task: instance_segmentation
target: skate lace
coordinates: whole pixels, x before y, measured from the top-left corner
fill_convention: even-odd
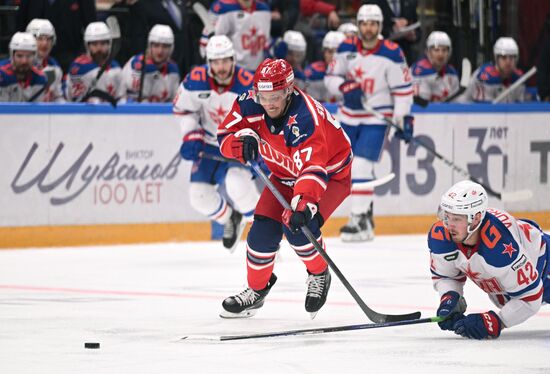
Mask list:
[[[245,306],[253,304],[260,295],[257,292],[250,288],[248,288],[243,291],[240,294],[236,295],[236,299],[241,306]]]
[[[325,283],[325,276],[323,275],[309,275],[306,282],[308,285],[308,289],[307,296],[312,297],[321,297],[324,289]]]

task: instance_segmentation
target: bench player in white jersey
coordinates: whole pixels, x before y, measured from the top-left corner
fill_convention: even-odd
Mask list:
[[[39,102],[44,101],[47,88],[47,80],[43,72],[35,67],[37,48],[36,40],[32,34],[24,32],[17,32],[12,37],[9,44],[10,59],[0,66],[0,102]]]
[[[295,86],[303,90],[306,90],[306,78],[303,66],[307,48],[307,43],[304,36],[301,32],[293,30],[287,30],[284,34],[282,38],[279,38],[274,42],[269,54],[276,59],[284,59],[290,64],[294,72],[294,78]]]
[[[519,55],[519,51],[518,46],[514,39],[509,37],[501,37],[496,42],[493,48],[494,59],[494,63],[490,62],[482,65],[473,73],[470,83],[464,94],[458,100],[462,102],[490,102],[494,99],[522,76],[523,72],[517,68],[517,63]],[[525,84],[522,84],[511,92],[502,102],[506,103],[521,102],[525,101]]]
[[[84,41],[86,53],[78,57],[71,63],[66,79],[66,96],[69,101],[80,101],[84,100],[95,103],[101,102],[105,100],[95,97],[87,98],[87,95],[95,89],[104,92],[117,100],[125,97],[125,87],[122,83],[122,71],[118,62],[114,60],[108,61],[112,46],[112,40],[111,33],[107,25],[103,22],[92,22],[86,28],[84,35]]]
[[[32,19],[27,26],[26,31],[34,35],[37,43],[37,57],[36,66],[46,74],[51,71],[54,76],[54,80],[47,89],[44,101],[53,102],[65,102],[62,87],[63,72],[59,64],[54,58],[49,55],[56,42],[56,35],[55,30],[51,22],[46,19]]]
[[[355,156],[352,168],[352,182],[362,182],[374,179],[374,168],[381,155],[386,137],[387,125],[364,109],[364,99],[373,108],[394,121],[402,130],[395,134],[409,140],[412,135],[412,118],[409,114],[411,109],[413,94],[410,72],[403,53],[396,43],[383,39],[381,35],[383,20],[382,12],[377,5],[362,5],[357,14],[357,20],[360,36],[347,39],[339,46],[336,57],[327,70],[324,82],[330,94],[343,94],[343,105],[338,108],[337,117],[350,138]],[[355,191],[352,188],[350,221],[341,229],[341,238],[345,241],[359,241],[372,240],[374,236],[374,222],[372,216],[374,191]]]
[[[448,318],[439,324],[442,330],[449,330],[465,337],[475,339],[498,338],[502,329],[512,327],[525,321],[537,313],[542,303],[550,303],[550,235],[543,232],[536,222],[525,219],[516,219],[507,212],[489,208],[487,195],[482,185],[469,181],[463,181],[454,185],[442,196],[439,211],[440,220],[432,226],[428,238],[431,261],[431,271],[434,288],[442,299],[436,315]],[[467,278],[488,294],[489,298],[499,310],[465,315],[466,305],[463,295],[463,288]]]
[[[428,37],[426,41],[426,56],[414,63],[411,68],[415,95],[432,102],[441,102],[454,93],[459,90],[459,83],[458,74],[455,68],[448,63],[452,50],[451,40],[446,33],[439,31],[433,31]]]
[[[308,273],[305,309],[313,318],[325,303],[331,280],[328,265],[299,228],[306,224],[321,246],[325,246],[320,228],[350,192],[352,151],[350,143],[340,125],[322,105],[294,86],[294,75],[290,64],[282,59],[266,59],[257,69],[254,76],[254,91],[240,96],[234,103],[229,114],[217,130],[221,151],[225,156],[237,159],[243,163],[256,161],[260,154],[271,173],[270,180],[293,209],[286,211],[266,186],[263,191],[256,207],[254,221],[247,237],[247,275],[248,287],[239,294],[226,298],[222,304],[224,310],[220,316],[227,318],[251,317],[262,306],[269,291],[278,279],[273,272],[277,252],[284,233],[291,247],[303,262]]]
[[[324,79],[328,67],[332,61],[339,46],[346,38],[344,33],[336,31],[329,31],[324,37],[322,42],[323,60],[314,62],[307,66],[305,70],[305,74],[307,82],[307,93],[316,99],[322,102],[338,102],[342,100],[342,96],[341,93],[334,95],[330,94],[325,86]]]
[[[143,63],[144,59],[144,53],[138,54],[130,58],[124,67],[122,73],[128,102],[171,102],[175,96],[180,82],[179,68],[176,63],[170,59],[174,48],[174,35],[172,29],[166,25],[156,24],[150,31],[148,37],[148,45],[145,55],[145,64]]]
[[[255,206],[259,196],[251,171],[237,163],[229,163],[201,157],[201,152],[216,157],[221,157],[216,136],[218,126],[223,122],[237,96],[251,89],[253,74],[235,64],[235,53],[232,43],[225,35],[211,37],[206,48],[206,52],[208,64],[196,67],[187,75],[180,86],[174,102],[173,112],[181,118],[181,128],[183,135],[183,143],[180,150],[182,158],[193,162],[189,192],[192,207],[212,220],[224,225],[223,246],[233,252],[247,222],[252,220]],[[218,190],[218,186],[223,183],[231,204],[230,204]]]
[[[347,22],[349,23],[344,23],[339,26],[337,30],[339,32],[341,32],[345,34],[346,38],[350,38],[356,36],[358,36],[358,26],[353,23],[351,23]]]
[[[211,5],[211,10],[215,15],[215,35],[227,35],[232,41],[235,49],[236,57],[236,63],[243,68],[254,71],[264,58],[264,54],[270,42],[271,18],[271,12],[269,7],[266,3],[255,0],[218,0]]]

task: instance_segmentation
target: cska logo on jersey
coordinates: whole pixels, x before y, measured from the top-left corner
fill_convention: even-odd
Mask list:
[[[208,112],[213,123],[214,123],[219,127],[224,120],[228,112],[228,111],[223,108],[220,103],[219,108],[217,108],[212,111],[208,111]]]
[[[263,51],[266,43],[266,36],[257,32],[260,31],[253,25],[249,30],[249,32],[242,35],[241,38],[241,42],[243,49],[249,51],[252,56],[256,56],[259,52]]]

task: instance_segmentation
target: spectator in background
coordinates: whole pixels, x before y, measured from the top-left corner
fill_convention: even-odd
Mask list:
[[[155,25],[151,30],[148,37],[148,47],[145,54],[139,54],[132,57],[125,65],[122,73],[128,101],[147,102],[171,102],[175,96],[180,80],[179,70],[175,62],[171,61],[170,57],[174,49],[174,35],[170,27],[166,25]]]
[[[83,36],[83,31],[89,23],[96,21],[96,13],[95,0],[21,0],[17,14],[17,29],[23,31],[31,20],[37,18],[50,20],[57,33],[57,38],[56,43],[52,51],[52,55],[57,59],[63,71],[67,71],[68,66],[82,50]]]
[[[413,76],[413,83],[415,95],[432,102],[439,102],[444,100],[459,89],[459,83],[458,74],[455,68],[448,63],[452,50],[451,41],[449,37],[446,33],[439,31],[433,31],[428,37],[426,43],[426,56],[417,61],[411,68]]]
[[[385,38],[393,40],[399,44],[405,55],[409,65],[417,59],[417,55],[412,46],[420,40],[420,27],[403,35],[398,36],[400,29],[414,24],[418,21],[417,10],[418,0],[363,0],[361,4],[374,4],[379,6],[382,11],[384,19],[382,34]]]
[[[303,17],[309,17],[315,14],[319,14],[323,15],[327,17],[327,25],[329,29],[336,30],[340,24],[340,20],[338,15],[336,11],[336,7],[329,3],[323,1],[313,0],[300,0],[300,10]]]
[[[325,36],[322,43],[323,53],[323,60],[314,62],[305,68],[305,72],[307,83],[307,93],[316,99],[322,102],[334,102],[341,101],[342,97],[341,94],[331,95],[328,91],[324,83],[324,79],[326,71],[330,63],[333,61],[336,51],[340,45],[346,38],[344,33],[336,31],[329,31]]]
[[[24,32],[16,32],[11,39],[9,46],[10,54],[10,61],[0,66],[0,102],[36,102],[43,101],[47,88],[47,80],[44,74],[34,66],[37,52],[37,46],[35,38],[32,34]]]
[[[85,47],[87,52],[76,59],[71,65],[68,72],[66,80],[66,96],[69,101],[85,101],[95,103],[120,99],[125,95],[125,88],[122,82],[122,72],[119,63],[114,60],[109,60],[112,44],[112,39],[110,31],[107,25],[102,22],[94,22],[89,24],[84,33],[84,39]],[[90,94],[97,91],[104,94],[100,97],[96,96],[91,96]]]
[[[36,66],[46,74],[52,74],[54,78],[46,91],[44,101],[53,102],[64,102],[65,100],[63,96],[62,87],[63,72],[57,61],[49,55],[56,42],[56,35],[54,27],[49,20],[43,19],[33,19],[27,26],[27,32],[31,33],[36,38],[37,46],[37,53]]]
[[[546,102],[550,101],[550,37],[544,41],[542,45],[540,57],[537,67],[537,83],[538,93],[540,100]]]
[[[300,0],[268,0],[267,2],[271,9],[271,38],[274,39],[282,36],[285,31],[288,30],[294,29],[300,14]]]
[[[490,102],[494,99],[522,76],[523,72],[516,67],[519,55],[518,45],[513,38],[507,37],[501,37],[496,42],[493,49],[495,63],[489,62],[481,65],[473,74],[469,85],[464,94],[459,98],[461,102]],[[525,84],[522,84],[505,97],[502,102],[523,102],[525,99]]]

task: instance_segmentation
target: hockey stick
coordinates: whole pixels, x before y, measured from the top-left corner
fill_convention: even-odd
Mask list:
[[[372,180],[371,181],[354,183],[352,185],[352,190],[362,191],[369,190],[374,188],[385,184],[389,182],[395,178],[395,173],[390,173],[383,177]],[[222,162],[237,163],[241,164],[238,160],[216,155],[209,154],[204,152],[200,152],[199,157],[213,160]]]
[[[530,78],[537,72],[537,68],[538,67],[534,66],[515,82],[511,85],[504,91],[499,94],[492,102],[494,104],[499,103],[518,87],[524,83]]]
[[[53,84],[55,80],[55,72],[51,70],[49,70],[44,72],[45,75],[47,80],[46,84],[30,98],[27,102],[33,102]]]
[[[302,226],[301,229],[302,232],[312,244],[316,250],[327,263],[330,268],[337,276],[348,291],[369,319],[374,322],[379,323],[398,321],[419,319],[421,314],[420,312],[416,312],[402,315],[394,315],[382,314],[375,311],[368,307],[348,281],[320,244],[317,241],[310,229],[306,226]],[[273,194],[285,210],[286,209],[291,210],[291,206],[271,181],[264,173],[260,167],[256,162],[250,162],[251,167],[262,180],[266,186]]]
[[[511,202],[522,201],[530,199],[533,195],[532,191],[528,189],[506,192],[497,192],[487,185],[475,178],[465,170],[455,164],[455,163],[439,153],[416,137],[411,137],[412,142],[422,147],[449,166],[455,171],[474,182],[480,184],[490,194],[505,202]],[[401,128],[392,121],[384,116],[383,114],[377,111],[364,101],[363,103],[365,110],[373,115],[380,120],[385,122],[388,126],[392,127],[401,132]]]
[[[461,74],[460,86],[458,90],[454,93],[445,99],[443,102],[447,103],[451,102],[463,93],[467,88],[469,84],[472,72],[471,71],[471,63],[467,58],[463,58],[462,63],[462,70]]]
[[[204,32],[207,36],[214,32],[214,29],[209,15],[207,10],[202,3],[198,2],[196,2],[192,4],[192,8],[202,22],[204,26]]]
[[[182,337],[181,340],[224,341],[266,338],[288,336],[321,334],[326,333],[348,331],[370,329],[390,327],[418,324],[437,322],[442,322],[445,318],[441,317],[430,317],[428,318],[389,322],[351,325],[324,327],[304,329],[288,330],[276,332],[271,332],[254,334],[240,335],[224,335],[220,336],[198,335],[190,335]]]
[[[366,191],[374,189],[374,188],[385,184],[389,182],[394,179],[395,175],[393,172],[385,176],[380,178],[365,182],[361,182],[353,183],[352,186],[352,190],[359,191]]]

